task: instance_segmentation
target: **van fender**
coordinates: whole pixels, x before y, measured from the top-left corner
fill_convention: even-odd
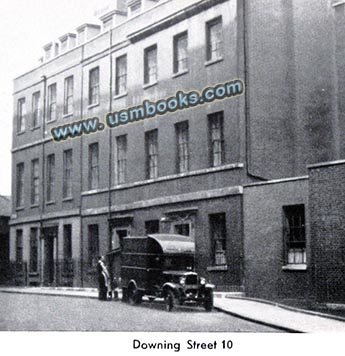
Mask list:
[[[164,284],[162,288],[164,295],[164,292],[170,289],[173,290],[175,295],[178,296],[180,295],[180,290],[183,288],[178,284],[170,282],[168,282]]]
[[[137,284],[135,280],[130,280],[127,287],[129,289],[130,286],[133,285],[134,285],[135,289],[138,290]]]

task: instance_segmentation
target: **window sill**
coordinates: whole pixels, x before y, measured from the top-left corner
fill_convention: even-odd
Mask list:
[[[19,206],[21,207],[16,207],[15,211],[22,211],[26,208],[23,206]]]
[[[46,204],[47,206],[52,205],[56,203],[56,201],[47,201]]]
[[[158,81],[155,81],[155,82],[144,84],[143,87],[142,85],[143,89],[147,89],[154,86],[158,84]]]
[[[73,117],[73,111],[72,113],[68,113],[63,115],[62,118],[65,119],[72,117]]]
[[[224,60],[224,58],[223,57],[219,57],[219,58],[212,59],[208,61],[205,62],[205,65],[206,67],[220,62]]]
[[[46,124],[50,124],[55,122],[58,120],[56,119],[52,120],[50,120],[48,121],[47,119]]]
[[[189,71],[187,68],[187,70],[181,71],[173,74],[172,77],[172,78],[176,78],[180,76],[182,76],[190,72]]]
[[[128,92],[123,92],[125,93],[121,93],[114,96],[113,99],[115,100],[119,99],[128,95]]]
[[[92,104],[88,105],[87,109],[89,110],[94,108],[100,105],[99,103],[94,103],[96,104]]]
[[[211,272],[216,271],[228,271],[228,266],[226,265],[219,265],[217,266],[209,266],[207,267],[207,271]]]
[[[68,202],[73,201],[73,197],[65,197],[67,198],[63,198],[62,201],[63,202]]]
[[[36,208],[40,207],[39,206],[39,204],[38,203],[30,205],[30,207],[31,209]]]
[[[17,136],[21,135],[25,133],[25,129],[24,131],[21,131],[17,132]]]
[[[307,264],[288,264],[282,267],[283,272],[284,271],[306,271],[307,269]]]
[[[40,126],[34,126],[36,127],[32,127],[31,130],[32,131],[34,131],[40,129]]]

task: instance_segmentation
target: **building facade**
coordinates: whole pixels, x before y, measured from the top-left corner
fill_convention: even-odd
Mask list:
[[[9,257],[10,253],[9,244],[10,246],[9,230],[10,230],[9,226],[9,222],[11,213],[11,198],[6,196],[0,196],[0,284],[7,284],[10,279]]]
[[[306,175],[308,164],[341,158],[343,150],[340,122],[339,106],[336,100],[337,46],[333,28],[340,7],[327,0],[313,0],[307,4],[296,0],[284,1],[198,0],[126,1],[114,1],[114,9],[100,17],[101,24],[85,24],[44,47],[45,55],[40,66],[14,80],[13,182],[13,204],[11,220],[11,260],[16,284],[83,286],[95,286],[95,265],[98,255],[107,253],[114,272],[118,276],[121,240],[124,236],[158,232],[180,233],[194,237],[196,245],[196,269],[222,290],[261,292],[260,286],[255,286],[255,263],[265,264],[264,254],[251,256],[250,250],[266,237],[263,233],[252,246],[245,233],[255,230],[255,221],[251,222],[251,210],[260,211],[265,188],[254,184],[268,180]],[[215,102],[57,143],[52,139],[50,131],[53,127],[92,117],[105,118],[107,113],[141,104],[145,100],[156,101],[173,95],[178,91],[200,90],[236,78],[242,79],[246,86],[245,95]],[[280,232],[272,252],[286,255],[278,266],[305,265],[310,253],[308,245],[291,244],[291,251],[278,248],[282,243]],[[294,215],[306,218],[304,189],[302,180],[296,193],[291,187],[291,196],[284,201],[287,225]],[[305,277],[291,277],[282,283],[299,285],[300,291],[294,295],[304,297]],[[278,190],[271,198],[279,205],[281,197]],[[313,34],[311,39],[305,36],[306,32]],[[268,224],[263,217],[259,224]]]

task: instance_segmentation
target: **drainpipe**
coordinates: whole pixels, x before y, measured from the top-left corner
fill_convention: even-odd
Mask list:
[[[109,178],[108,183],[108,245],[109,251],[111,248],[111,230],[110,226],[111,220],[111,209],[112,201],[111,196],[112,174],[112,149],[113,151],[112,144],[112,140],[111,129],[108,129],[108,145],[109,149],[108,160]],[[109,94],[109,112],[112,112],[112,105],[113,97],[112,99],[113,91],[113,62],[111,50],[112,44],[112,30],[110,27],[109,34],[109,49],[110,71]]]
[[[244,80],[246,88],[244,95],[245,103],[245,136],[246,170],[247,176],[254,178],[259,180],[266,181],[267,179],[261,176],[252,173],[251,168],[251,143],[250,130],[251,126],[250,117],[250,112],[249,107],[250,109],[249,86],[250,88],[249,81],[248,69],[247,58],[248,43],[247,32],[246,4],[247,0],[243,0],[242,4],[243,4],[242,10],[243,14],[242,21],[243,19],[243,46],[244,68]]]
[[[82,208],[82,204],[83,198],[82,194],[83,190],[83,134],[80,137],[80,205],[79,209],[80,227],[80,278],[81,288],[84,284],[83,276],[84,270],[84,248],[83,239]],[[81,88],[80,111],[80,117],[83,118],[83,98],[84,92],[83,88],[84,82],[84,73],[83,69],[84,51],[84,43],[81,48],[82,53],[81,56]]]
[[[44,251],[42,247],[43,233],[43,216],[45,204],[45,142],[46,118],[47,105],[46,101],[47,91],[47,78],[44,74],[41,78],[43,83],[43,101],[42,124],[42,156],[41,160],[42,164],[41,166],[42,182],[41,186],[42,192],[42,197],[40,205],[39,213],[40,219],[40,257],[41,255],[40,262],[40,273],[41,277],[40,280],[40,284],[42,287],[44,280]]]

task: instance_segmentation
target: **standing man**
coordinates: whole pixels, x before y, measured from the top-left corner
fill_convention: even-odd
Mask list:
[[[97,266],[98,286],[99,284],[98,291],[98,299],[104,301],[108,300],[107,299],[108,292],[109,288],[109,284],[110,280],[109,273],[105,264],[105,260],[104,256],[99,256]]]

